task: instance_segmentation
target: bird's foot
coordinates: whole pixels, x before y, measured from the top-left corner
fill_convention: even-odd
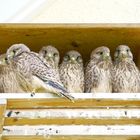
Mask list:
[[[36,96],[35,95],[35,91],[32,91],[31,96],[32,97]]]

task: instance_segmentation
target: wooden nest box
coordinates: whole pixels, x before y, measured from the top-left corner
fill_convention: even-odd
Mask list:
[[[76,99],[74,103],[62,98],[54,97],[48,93],[37,94],[33,97],[29,94],[2,94],[0,96],[0,140],[5,140],[79,140],[140,140],[140,94],[121,94],[109,94],[100,93],[102,94],[82,93],[71,93]],[[94,48],[104,45],[110,48],[112,56],[116,47],[121,44],[126,44],[130,47],[134,55],[134,59],[137,64],[140,63],[140,25],[128,24],[77,24],[58,24],[60,25],[52,24],[0,24],[0,54],[4,53],[13,43],[23,43],[30,47],[31,50],[38,52],[42,46],[51,44],[58,48],[62,57],[66,51],[73,49],[78,50],[82,55],[85,62],[89,59],[89,55]]]

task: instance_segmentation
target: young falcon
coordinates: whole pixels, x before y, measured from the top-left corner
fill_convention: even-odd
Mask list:
[[[0,65],[0,93],[27,93],[32,92],[32,85],[28,82],[24,76],[21,76],[23,75],[19,73],[19,72],[8,65]]]
[[[53,69],[56,71],[56,75],[54,75],[58,78],[56,79],[60,79],[59,71],[59,67],[58,67],[60,59],[59,51],[54,47],[50,45],[46,46],[42,47],[42,48],[39,52],[40,59],[41,57],[46,64],[47,62],[47,66],[48,65]]]
[[[112,92],[111,73],[112,62],[110,54],[110,49],[104,46],[103,46],[101,47],[96,48],[98,49],[93,50],[90,56],[90,60],[86,67],[85,74],[85,92],[88,93],[108,93],[106,92],[110,93]]]
[[[113,88],[113,92],[122,93],[135,93],[140,92],[140,73],[133,60],[133,55],[129,47],[125,45],[121,45],[117,47],[114,56],[114,67],[112,71]]]
[[[84,91],[84,77],[83,60],[81,54],[78,52],[73,50],[68,52],[67,52],[63,59],[63,60],[60,66],[60,78],[62,82],[68,91],[72,93],[83,93]]]
[[[40,57],[46,59],[44,60],[48,62],[47,63],[51,66],[52,66],[52,68],[58,69],[59,62],[60,60],[59,51],[54,47],[50,45],[46,46],[42,47],[43,48],[39,51],[39,55]]]
[[[2,54],[1,56],[0,54],[0,93],[19,93],[32,92],[32,87],[30,83],[26,80],[26,78],[10,65],[7,64],[6,59],[6,54]]]
[[[45,92],[49,92],[59,94],[57,95],[62,95],[67,98],[72,100],[73,98],[67,91],[60,82],[55,75],[56,75],[56,71],[55,71],[46,63],[35,53],[30,51],[30,50],[26,45],[22,44],[14,44],[8,49],[6,54],[7,56],[8,62],[12,61],[16,66],[17,70],[21,72],[24,76],[30,80],[33,85],[35,89],[35,92],[40,88],[45,90]]]

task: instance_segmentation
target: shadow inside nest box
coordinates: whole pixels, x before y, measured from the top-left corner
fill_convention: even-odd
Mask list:
[[[100,46],[107,46],[110,48],[111,52],[112,58],[116,47],[121,44],[125,44],[129,46],[131,49],[133,53],[134,57],[134,61],[139,65],[140,65],[140,57],[139,59],[140,51],[139,53],[140,45],[140,25],[135,27],[127,25],[126,26],[123,24],[118,26],[113,26],[113,24],[109,26],[92,25],[85,24],[84,26],[78,25],[55,25],[39,24],[41,25],[35,24],[25,24],[19,24],[21,25],[15,24],[6,24],[6,26],[0,24],[0,47],[1,45],[0,53],[2,53],[6,52],[7,48],[11,46],[12,44],[17,43],[23,43],[30,47],[30,49],[36,52],[37,52],[45,45],[54,45],[60,52],[62,58],[66,52],[73,49],[79,51],[82,55],[85,63],[89,60],[90,54],[92,50]]]

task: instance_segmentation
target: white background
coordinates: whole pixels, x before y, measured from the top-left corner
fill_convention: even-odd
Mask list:
[[[51,23],[140,23],[140,0],[0,0],[0,21],[1,23],[6,22],[15,22],[13,23],[22,22],[31,22],[46,23],[44,22]]]

